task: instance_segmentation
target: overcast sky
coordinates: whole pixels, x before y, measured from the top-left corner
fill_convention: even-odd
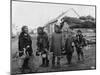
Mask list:
[[[91,6],[85,6],[73,5],[69,5],[65,4],[67,5],[57,4],[53,4],[41,3],[25,2],[19,2],[13,1],[12,4],[12,24],[14,24],[18,26],[18,27],[22,27],[23,25],[27,25],[31,28],[33,29],[39,26],[43,26],[45,24],[50,20],[56,17],[63,12],[69,10],[65,15],[68,16],[75,17],[79,17],[71,10],[68,9],[72,8],[81,16],[85,16],[90,15],[94,17],[95,17],[95,7]]]

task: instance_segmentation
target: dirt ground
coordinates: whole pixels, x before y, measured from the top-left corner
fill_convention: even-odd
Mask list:
[[[31,72],[29,73],[35,73],[48,72],[52,72],[57,71],[55,72],[60,71],[66,71],[81,70],[89,70],[97,68],[96,67],[96,62],[95,64],[96,60],[95,61],[96,57],[95,59],[96,52],[95,54],[96,50],[96,48],[95,44],[90,45],[88,49],[86,50],[87,49],[82,50],[84,51],[85,59],[86,60],[78,62],[77,59],[77,55],[75,50],[72,58],[72,64],[70,65],[65,64],[67,63],[66,57],[64,56],[61,58],[60,63],[61,61],[61,65],[62,66],[53,68],[50,66],[52,66],[51,62],[52,58],[52,54],[50,52],[49,57],[50,63],[49,67],[39,67],[41,63],[41,56],[35,56],[36,44],[36,37],[34,37],[32,38],[33,46],[32,44],[34,54],[35,55],[31,57],[30,62]],[[12,68],[11,66],[12,73],[21,73],[21,71],[19,69],[18,63],[17,59],[14,58],[15,53],[18,49],[18,39],[16,38],[17,39],[12,39],[12,44],[11,55],[12,61],[11,59],[11,64]],[[27,72],[28,74],[28,71]]]

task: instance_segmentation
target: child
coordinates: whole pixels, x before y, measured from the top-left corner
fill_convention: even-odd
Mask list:
[[[78,57],[78,59],[79,61],[81,56],[82,60],[84,60],[84,54],[82,48],[83,50],[83,48],[86,44],[85,43],[85,39],[83,37],[81,30],[78,30],[76,36],[76,38],[74,42],[75,44],[76,50]]]

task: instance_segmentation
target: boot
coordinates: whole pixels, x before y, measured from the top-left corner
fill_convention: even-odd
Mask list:
[[[60,66],[60,57],[57,57],[57,66],[61,67]]]
[[[49,65],[49,61],[47,57],[46,59],[46,67],[50,66]]]
[[[67,55],[68,64],[71,64],[71,55]]]
[[[53,55],[52,64],[52,68],[55,67],[55,57]]]

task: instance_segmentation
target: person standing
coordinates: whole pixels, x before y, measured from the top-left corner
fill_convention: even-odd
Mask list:
[[[51,47],[50,51],[53,52],[52,65],[54,68],[55,64],[55,59],[57,56],[57,65],[60,66],[60,59],[62,46],[62,34],[60,30],[60,27],[57,25],[55,25],[55,31],[52,35],[51,40]]]
[[[78,56],[78,60],[80,60],[80,56],[81,57],[83,61],[84,59],[83,47],[87,45],[86,44],[84,37],[83,39],[82,31],[81,30],[77,30],[77,32],[75,42],[76,51]]]
[[[43,27],[39,27],[37,30],[38,34],[37,39],[37,48],[38,52],[41,52],[42,60],[42,64],[39,66],[44,67],[48,67],[49,65],[48,54],[49,46],[49,42],[48,35],[47,35],[45,31],[44,33]]]
[[[62,34],[63,36],[62,35],[63,39],[64,49],[65,53],[64,53],[66,56],[68,63],[69,64],[70,64],[72,59],[72,55],[74,51],[74,41],[73,36],[75,33],[71,28],[70,30],[70,26],[69,23],[70,25],[69,21],[63,20],[60,26],[62,30]]]
[[[71,33],[70,31],[67,35],[67,37],[65,43],[65,48],[64,48],[66,52],[66,57],[69,65],[70,63],[71,65],[72,55],[74,51],[74,43],[73,38]]]
[[[32,56],[32,51],[33,53],[32,46],[32,41],[30,36],[28,32],[28,27],[27,26],[23,26],[22,29],[22,31],[19,36],[18,41],[19,55],[19,57],[22,57],[24,55],[25,56],[22,67],[21,68],[22,70],[27,69],[29,69],[28,62],[29,62],[29,58],[26,57],[31,56]]]

